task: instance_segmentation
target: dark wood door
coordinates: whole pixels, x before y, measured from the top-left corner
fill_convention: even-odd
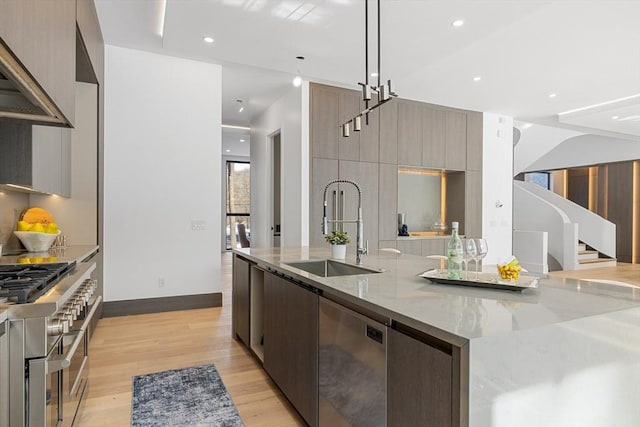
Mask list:
[[[249,292],[250,286],[250,263],[236,256],[234,256],[233,271],[232,314],[233,331],[234,335],[244,342],[245,345],[250,346],[250,296]]]
[[[292,404],[310,426],[317,426],[318,378],[318,296],[309,290],[269,273],[266,273],[264,295],[264,368]]]
[[[395,330],[389,329],[387,336],[387,418],[389,427],[439,427],[452,426],[452,356],[441,350],[403,334]]]

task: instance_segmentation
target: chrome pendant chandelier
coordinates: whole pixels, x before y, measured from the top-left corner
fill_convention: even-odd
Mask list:
[[[349,120],[340,125],[342,137],[349,137],[351,130],[356,131],[360,131],[362,126],[362,118],[365,117],[365,125],[368,125],[368,114],[377,108],[389,101],[398,95],[393,90],[392,83],[390,79],[385,83],[381,83],[381,68],[380,45],[381,34],[380,27],[381,16],[380,9],[380,0],[377,0],[377,85],[370,85],[369,80],[369,39],[368,35],[369,23],[368,4],[370,0],[365,0],[365,77],[364,82],[358,83],[362,90],[362,99],[365,104],[365,109]],[[378,94],[377,101],[373,105],[372,93]]]

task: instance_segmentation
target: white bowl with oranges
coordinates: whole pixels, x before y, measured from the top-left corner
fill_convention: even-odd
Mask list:
[[[22,215],[22,219],[17,224],[15,234],[29,252],[47,252],[55,240],[61,232],[49,213],[40,208],[30,208]],[[38,214],[36,217],[34,212]]]

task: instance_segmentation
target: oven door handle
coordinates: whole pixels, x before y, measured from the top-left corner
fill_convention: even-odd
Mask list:
[[[62,355],[52,355],[47,358],[46,369],[46,373],[47,375],[69,367],[72,359],[76,351],[81,344],[84,344],[84,335],[98,307],[102,297],[98,296],[86,318],[81,328],[72,333],[77,335],[66,353]]]

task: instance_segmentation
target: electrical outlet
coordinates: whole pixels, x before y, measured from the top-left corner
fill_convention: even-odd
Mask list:
[[[206,228],[206,224],[204,220],[198,220],[195,219],[191,220],[191,229],[200,231],[201,230],[205,230]]]
[[[161,288],[165,288],[166,286],[166,279],[163,277],[159,277],[158,280],[158,287]]]

